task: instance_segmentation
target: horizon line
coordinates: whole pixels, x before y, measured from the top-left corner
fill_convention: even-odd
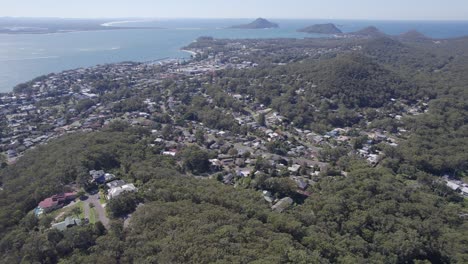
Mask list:
[[[353,21],[362,21],[403,22],[468,22],[468,19],[396,19],[380,18],[382,19],[372,18],[305,18],[275,17],[260,16],[258,17],[131,17],[133,16],[125,17],[72,17],[38,16],[0,16],[0,19],[4,18],[21,19],[58,19],[95,20],[108,20],[113,19],[117,20],[128,19],[155,20],[180,20],[187,19],[214,20],[248,20],[252,19],[263,18],[272,20],[276,19],[281,20],[329,20],[333,21],[334,20],[338,21],[342,20]]]

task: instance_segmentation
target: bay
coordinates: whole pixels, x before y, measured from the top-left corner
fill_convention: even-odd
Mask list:
[[[298,29],[317,23],[330,22],[335,23],[343,32],[352,32],[373,25],[388,34],[395,35],[414,29],[434,38],[454,38],[468,35],[468,21],[370,21],[332,20],[292,20],[270,19],[280,25],[280,29],[251,30],[227,29],[232,25],[247,23],[252,19],[169,19],[121,23],[119,26],[144,27],[161,27],[165,29],[142,29],[82,32],[34,35],[33,34],[15,35],[0,34],[0,92],[10,92],[15,85],[45,74],[71,69],[124,61],[150,61],[168,58],[187,58],[191,55],[179,49],[201,36],[211,36],[217,38],[229,38],[233,39],[248,38],[294,38],[317,37],[321,36],[296,32]]]

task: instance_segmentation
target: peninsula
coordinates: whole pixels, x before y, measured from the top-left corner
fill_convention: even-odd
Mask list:
[[[2,17],[0,20],[0,34],[39,34],[62,33],[85,31],[123,30],[144,29],[162,29],[155,27],[139,27],[115,26],[118,24],[122,24],[129,21],[111,21],[103,19],[73,19],[51,18],[18,18]]]

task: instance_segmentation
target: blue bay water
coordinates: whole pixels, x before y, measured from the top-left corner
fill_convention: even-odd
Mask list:
[[[221,20],[185,19],[173,20],[146,21],[123,24],[118,26],[149,27],[161,27],[166,29],[150,29],[128,30],[82,32],[36,35],[14,35],[0,34],[0,92],[9,92],[16,85],[44,74],[82,67],[87,67],[99,64],[127,61],[149,61],[167,58],[188,58],[190,54],[180,51],[181,47],[186,46],[200,36],[212,36],[216,38],[302,38],[319,36],[296,32],[296,30],[312,24],[327,22],[335,23],[343,32],[352,32],[373,25],[388,34],[395,35],[414,29],[434,38],[454,38],[468,35],[468,21],[462,22],[434,22],[400,21],[396,22],[382,21],[310,20],[271,20],[280,24],[280,29],[250,30],[227,29],[230,25],[242,24],[251,21],[243,19],[225,19]]]

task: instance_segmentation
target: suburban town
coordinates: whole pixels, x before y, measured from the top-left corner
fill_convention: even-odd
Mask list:
[[[468,263],[468,1],[413,0],[377,1],[244,0],[98,1],[19,0],[2,2],[0,10],[0,264],[71,264],[94,263],[117,264],[193,264],[204,263],[227,264],[363,264],[449,264]]]
[[[276,174],[289,176],[297,185],[297,193],[305,199],[310,195],[306,189],[328,175],[340,175],[346,177],[347,171],[333,171],[333,151],[339,149],[360,157],[377,167],[383,154],[376,145],[395,147],[408,136],[404,127],[396,127],[395,131],[388,131],[368,124],[360,127],[337,127],[324,133],[296,127],[277,111],[253,100],[250,96],[226,91],[224,100],[229,100],[241,106],[241,109],[219,108],[219,112],[228,117],[237,129],[231,130],[196,121],[177,122],[187,115],[184,97],[199,98],[209,104],[213,104],[216,96],[203,87],[214,83],[220,70],[256,68],[261,61],[247,61],[249,57],[257,57],[265,44],[261,40],[230,42],[223,48],[196,43],[186,48],[192,55],[192,60],[171,60],[143,63],[122,63],[83,68],[37,78],[29,83],[20,85],[11,93],[0,95],[0,107],[2,132],[0,147],[8,163],[12,164],[28,150],[70,133],[97,131],[116,121],[124,121],[133,126],[140,126],[151,130],[154,146],[162,146],[162,155],[176,158],[179,152],[186,147],[196,145],[214,154],[210,161],[210,172],[202,177],[218,177],[224,184],[237,186],[253,175],[261,174],[265,168]],[[96,168],[90,174],[89,181],[103,187],[80,205],[86,219],[100,219],[106,227],[109,221],[104,210],[106,200],[112,199],[124,192],[136,192],[139,188],[132,183],[127,183],[110,174]],[[427,111],[427,104],[424,100],[412,105],[403,100],[392,99],[391,103],[397,107],[387,113],[379,113],[390,117],[397,124],[407,116],[419,115]],[[35,211],[38,216],[60,209],[77,198],[78,187],[73,193],[57,194],[41,202]],[[293,49],[287,52],[294,54],[305,54],[312,57],[332,52],[347,52],[361,47],[351,45],[345,47]],[[295,202],[289,196],[278,200],[269,191],[263,191],[264,199],[271,204],[273,210],[282,212]],[[81,223],[81,219],[73,214],[63,219],[63,214],[56,217],[56,226],[61,229]],[[468,184],[445,177],[445,181],[448,187],[468,197]],[[295,92],[300,95],[305,91],[300,89]]]

